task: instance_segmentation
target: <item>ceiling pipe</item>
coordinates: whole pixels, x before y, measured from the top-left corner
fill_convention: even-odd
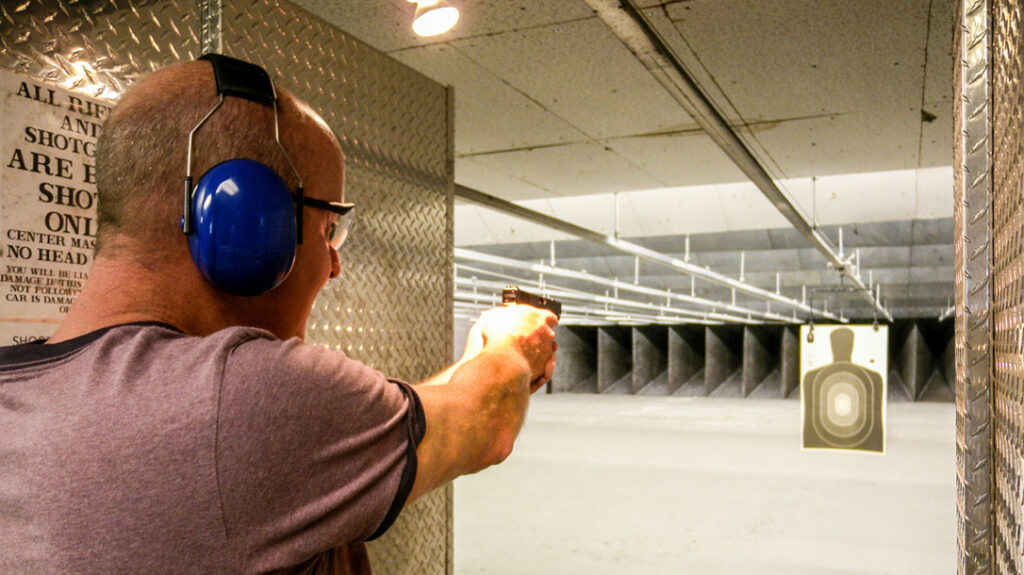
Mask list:
[[[779,323],[803,323],[800,319],[766,311],[761,311],[689,295],[622,282],[617,279],[612,280],[578,271],[510,259],[455,247],[456,258],[523,270],[551,276],[590,282],[610,288],[615,297],[609,298],[607,289],[604,296],[581,290],[540,284],[530,280],[516,279],[504,274],[462,264],[455,263],[455,284],[464,286],[474,281],[476,286],[491,290],[496,295],[505,285],[478,279],[474,274],[469,279],[458,274],[459,270],[465,270],[471,273],[486,274],[539,290],[542,295],[548,295],[557,299],[583,299],[590,302],[637,307],[650,310],[670,310],[674,313],[729,322],[755,324],[770,322]],[[664,306],[621,298],[619,294],[620,289],[667,302]],[[673,307],[667,303],[673,301],[683,303],[704,305],[712,308],[709,312]],[[482,293],[481,299],[488,297]]]
[[[676,301],[709,307],[714,311],[723,311],[745,316],[755,317],[767,320],[791,323],[800,323],[797,319],[768,311],[756,310],[733,304],[703,298],[687,294],[658,289],[595,275],[586,272],[554,267],[539,263],[525,262],[461,248],[454,248],[454,258],[525,270],[536,273],[594,283],[610,288],[615,292],[620,290],[645,295],[653,298]],[[818,315],[839,321],[842,319],[823,310],[814,310]]]
[[[475,321],[486,308],[469,304],[463,304],[456,300],[453,312],[454,317],[459,318],[464,318],[471,321]],[[572,322],[564,322],[559,325],[566,326],[576,326],[599,327],[621,325],[608,319],[590,318],[582,318],[580,319],[572,320]]]
[[[860,277],[860,270],[838,252],[829,239],[812,224],[777,186],[767,172],[718,111],[689,74],[673,50],[631,0],[584,0],[630,50],[654,77],[769,200],[774,206],[810,244],[825,256],[829,264],[841,274],[849,278],[860,295],[870,302],[874,310],[891,322],[893,318]]]
[[[765,324],[764,320],[715,312],[705,312],[637,301],[619,297],[615,297],[555,287],[548,285],[542,291],[543,295],[554,298],[564,303],[572,301],[635,309],[653,313],[664,317],[669,320],[684,320],[689,323],[701,323],[709,321],[716,323],[728,322],[755,325]],[[455,277],[455,285],[464,288],[483,288],[498,294],[508,284],[500,282],[461,277]],[[474,291],[456,290],[455,295],[464,301],[470,295],[479,300],[489,300],[488,296]],[[633,312],[621,310],[611,310],[628,316]],[[792,318],[781,318],[777,321],[792,323]],[[651,314],[644,314],[645,319]]]
[[[719,325],[728,322],[759,324],[770,322],[801,323],[794,317],[762,317],[763,312],[757,313],[739,308],[740,313],[746,313],[745,317],[728,315],[716,311],[704,312],[682,308],[675,308],[668,303],[662,306],[619,297],[610,298],[607,291],[603,296],[582,290],[556,286],[543,282],[543,273],[540,281],[514,276],[483,268],[456,263],[454,280],[456,285],[471,288],[471,292],[455,290],[456,300],[467,301],[467,294],[472,295],[471,301],[486,308],[502,305],[498,293],[510,284],[518,285],[545,296],[555,297],[563,302],[563,320],[571,321],[573,325],[586,325],[586,321],[581,324],[577,320],[591,321],[592,308],[575,308],[565,302],[578,299],[589,302],[640,308],[657,311],[666,311],[697,317],[701,320],[686,320],[686,323],[700,323],[708,325]],[[478,279],[478,274],[502,279],[504,283]],[[642,320],[637,317],[629,317],[629,321],[632,325]],[[574,315],[572,309],[582,310],[584,316]],[[613,325],[614,323],[602,319],[602,325]],[[532,264],[513,260],[525,267]],[[488,291],[479,292],[478,287]],[[731,309],[734,314],[739,310]],[[462,270],[466,275],[459,275]],[[762,318],[755,321],[754,317]],[[666,296],[672,292],[665,292]]]
[[[674,301],[711,307],[711,312],[687,312],[702,316],[714,316],[720,319],[745,323],[756,318],[762,322],[766,321],[786,323],[802,323],[799,319],[767,311],[755,310],[736,305],[685,294],[638,285],[574,270],[553,267],[548,265],[521,261],[455,247],[455,258],[528,271],[535,273],[594,283],[610,288],[617,299],[620,290],[648,296],[657,300]],[[456,263],[456,269],[466,269],[461,265]],[[541,291],[551,291],[545,285]]]
[[[652,324],[667,325],[725,325],[725,321],[707,320],[661,315],[649,315],[583,306],[563,305],[563,315],[558,325],[648,325]],[[477,314],[493,307],[476,301],[469,294],[456,291],[455,296],[456,309],[465,312],[473,312]],[[463,315],[468,318],[468,313]]]
[[[460,317],[475,321],[481,313],[493,307],[484,304],[476,303],[469,301],[463,301],[456,297],[453,308],[454,316]],[[618,323],[609,319],[582,315],[569,317],[558,325],[565,326],[606,326],[619,325]],[[566,311],[565,305],[562,312]]]
[[[658,313],[647,314],[631,311],[626,311],[581,305],[576,305],[563,302],[562,315],[559,321],[559,325],[580,325],[576,322],[601,317],[607,324],[620,324],[639,325],[651,323],[678,324],[718,325],[727,323],[723,320],[695,318]],[[493,307],[472,297],[473,293],[456,290],[454,294],[456,301],[473,306],[480,311],[484,311]]]
[[[807,304],[735,279],[710,270],[627,241],[615,238],[518,205],[456,183],[454,192],[458,197],[589,241],[610,247],[621,252],[636,256],[642,259],[664,265],[677,271],[697,277],[712,283],[734,289],[738,292],[772,302],[810,314],[839,321],[839,317],[834,314],[813,308]],[[690,303],[724,307],[729,305],[709,300],[695,301],[702,298],[696,298]],[[617,282],[621,289],[630,284]],[[460,248],[456,248],[456,258],[460,252]],[[767,312],[755,312],[763,315]],[[596,281],[591,278],[585,281]]]

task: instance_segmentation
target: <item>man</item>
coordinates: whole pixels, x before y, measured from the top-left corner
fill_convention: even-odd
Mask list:
[[[187,146],[189,133],[218,100],[218,86],[208,60],[171,65],[138,82],[122,99],[107,122],[97,150],[100,232],[90,280],[48,344],[0,347],[0,573],[262,573],[369,573],[363,542],[385,531],[403,506],[460,475],[477,471],[507,458],[525,416],[529,395],[550,379],[554,366],[554,314],[521,305],[488,311],[475,326],[462,360],[416,387],[397,382],[339,353],[301,344],[308,312],[324,283],[342,272],[334,231],[341,217],[331,209],[343,200],[344,159],[337,140],[317,113],[280,88],[276,108],[284,154],[274,139],[275,106],[229,96],[195,133],[194,146]],[[182,176],[186,171],[186,146],[196,175],[232,158],[250,158],[271,166],[294,190],[299,175],[310,203],[296,202],[302,216],[294,265],[284,281],[260,296],[238,297],[214,286],[195,266],[182,227]]]

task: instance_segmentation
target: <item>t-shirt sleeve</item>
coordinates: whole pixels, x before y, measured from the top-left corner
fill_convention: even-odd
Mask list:
[[[416,473],[416,448],[425,431],[423,410],[415,391],[406,383],[385,378],[382,374],[338,352],[302,344],[297,340],[281,341],[255,338],[236,345],[225,364],[218,411],[217,452],[218,482],[228,540],[236,547],[241,564],[263,572],[299,562],[330,548],[379,536],[392,524],[408,498]]]

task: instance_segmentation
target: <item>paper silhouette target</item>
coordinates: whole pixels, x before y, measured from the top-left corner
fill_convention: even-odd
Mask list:
[[[888,358],[888,326],[858,325],[817,325],[812,328],[806,325],[801,327],[801,391],[803,434],[803,447],[809,449],[842,449],[884,453],[885,445],[885,422],[886,378]]]

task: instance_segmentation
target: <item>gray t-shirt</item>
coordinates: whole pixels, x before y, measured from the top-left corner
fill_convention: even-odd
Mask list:
[[[413,389],[335,351],[279,339],[253,328],[230,328],[204,338],[191,337],[155,323],[113,327],[53,345],[30,344],[0,348],[0,573],[231,573],[344,571],[348,555],[365,556],[361,548],[345,546],[377,536],[389,527],[407,499],[416,471],[415,450],[425,430],[422,407]]]

